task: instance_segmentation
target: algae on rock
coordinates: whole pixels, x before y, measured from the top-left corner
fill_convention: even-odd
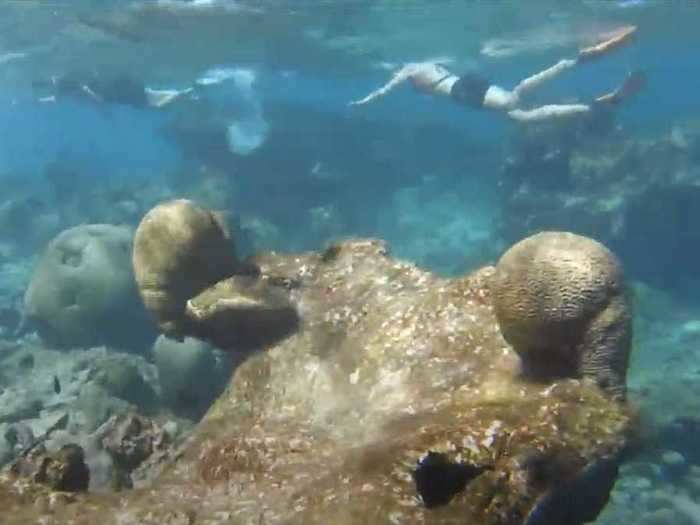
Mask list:
[[[578,525],[594,519],[606,501],[617,474],[617,463],[632,422],[626,405],[613,401],[595,385],[572,377],[534,381],[521,376],[518,356],[503,339],[494,312],[490,287],[495,270],[491,266],[457,279],[441,279],[413,265],[393,259],[382,241],[357,239],[341,243],[322,253],[260,255],[251,262],[259,269],[259,300],[285,293],[287,305],[296,313],[294,329],[270,338],[261,348],[249,349],[227,386],[172,464],[148,490],[135,490],[117,501],[110,495],[77,495],[74,502],[54,506],[48,522],[162,524],[328,524],[341,525],[395,523],[514,525]],[[34,523],[42,514],[28,496],[49,489],[6,476],[0,483],[0,504],[21,523]],[[170,318],[169,330],[179,335],[207,330],[196,319]],[[240,315],[242,302],[231,296],[233,309],[215,293],[214,313]],[[245,312],[270,311],[254,300]],[[183,312],[185,304],[162,305],[166,310]]]

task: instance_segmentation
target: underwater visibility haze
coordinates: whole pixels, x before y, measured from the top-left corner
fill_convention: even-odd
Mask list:
[[[691,0],[65,0],[4,0],[0,10],[0,524],[272,524],[695,525],[700,524],[700,156],[699,3]]]

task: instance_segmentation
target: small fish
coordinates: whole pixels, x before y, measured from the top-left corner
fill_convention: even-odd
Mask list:
[[[54,391],[56,394],[60,394],[61,392],[61,385],[59,380],[57,376],[55,374],[53,377],[53,387]]]

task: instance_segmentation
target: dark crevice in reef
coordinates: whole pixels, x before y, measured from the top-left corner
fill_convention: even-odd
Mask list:
[[[465,489],[468,483],[490,467],[484,466],[479,466],[466,463],[453,463],[443,454],[430,451],[418,461],[417,466],[413,473],[416,489],[426,508],[433,508],[448,504],[454,496]]]

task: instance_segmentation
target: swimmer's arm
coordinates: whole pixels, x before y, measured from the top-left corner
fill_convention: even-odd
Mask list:
[[[406,65],[393,76],[390,81],[380,88],[372,92],[363,98],[355,101],[351,101],[349,105],[353,106],[366,104],[374,100],[383,96],[407,80],[414,74],[416,68],[412,65]]]

